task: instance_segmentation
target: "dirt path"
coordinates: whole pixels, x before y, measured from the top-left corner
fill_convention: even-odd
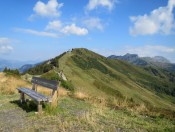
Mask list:
[[[0,131],[9,132],[16,131],[14,132],[22,131],[22,130],[26,129],[27,124],[27,120],[25,112],[23,111],[19,108],[11,108],[13,109],[8,109],[0,111]]]
[[[21,131],[27,128],[28,120],[26,112],[15,104],[16,103],[12,103],[13,100],[17,100],[19,98],[16,96],[1,96],[0,101],[0,131],[7,132],[11,132],[15,131],[16,132]]]

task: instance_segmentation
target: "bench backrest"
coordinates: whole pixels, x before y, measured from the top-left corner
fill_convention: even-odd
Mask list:
[[[42,79],[44,78],[34,77],[33,77],[31,81],[34,85],[39,85],[53,90],[54,91],[58,89],[58,82],[57,81]]]

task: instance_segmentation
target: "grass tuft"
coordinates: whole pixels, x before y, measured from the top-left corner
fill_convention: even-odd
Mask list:
[[[73,95],[73,97],[81,100],[84,100],[88,98],[88,95],[84,93],[80,92],[75,92]]]

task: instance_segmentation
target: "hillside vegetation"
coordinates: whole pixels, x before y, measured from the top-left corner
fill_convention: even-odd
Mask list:
[[[147,131],[158,131],[162,132],[167,131],[173,132],[175,128],[174,116],[167,118],[166,116],[160,115],[159,111],[153,114],[152,115],[153,111],[147,115],[146,113],[142,113],[145,109],[144,105],[139,106],[130,108],[126,107],[127,105],[127,100],[123,101],[119,107],[114,108],[112,104],[114,100],[105,100],[102,98],[89,96],[81,92],[76,92],[72,93],[60,87],[58,91],[58,101],[56,106],[54,109],[47,105],[43,105],[43,114],[39,115],[35,113],[37,109],[37,105],[32,101],[27,102],[21,106],[19,99],[19,95],[16,89],[18,87],[27,87],[31,88],[31,84],[23,80],[16,76],[0,73],[1,82],[0,85],[0,131],[49,131],[57,132],[60,131],[70,131],[74,132],[81,131],[94,131],[92,132],[101,131],[106,131],[113,132],[120,131],[124,132]],[[47,95],[49,91],[40,91]],[[41,90],[39,86],[39,90]]]
[[[55,76],[57,75],[57,72],[62,71],[67,78],[69,83],[73,85],[76,91],[79,91],[87,94],[91,96],[96,96],[108,100],[116,100],[117,102],[121,102],[125,100],[132,103],[139,104],[143,103],[148,107],[154,107],[173,110],[175,109],[175,83],[173,79],[175,73],[168,73],[155,68],[151,68],[146,69],[132,65],[126,62],[118,60],[109,59],[86,49],[73,49],[72,51],[66,52],[57,57],[47,61],[46,62],[35,67],[27,71],[27,73],[35,75],[43,75],[49,78],[51,71],[56,73]]]

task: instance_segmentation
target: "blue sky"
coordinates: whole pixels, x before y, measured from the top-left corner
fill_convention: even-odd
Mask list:
[[[135,53],[141,56],[162,56],[166,57],[173,62],[175,62],[175,23],[174,16],[175,0],[2,0],[0,6],[0,59],[23,60],[24,61],[30,60],[39,61],[51,58],[58,55],[63,52],[72,48],[87,48],[106,56],[113,54],[118,55],[122,55],[126,53]]]

